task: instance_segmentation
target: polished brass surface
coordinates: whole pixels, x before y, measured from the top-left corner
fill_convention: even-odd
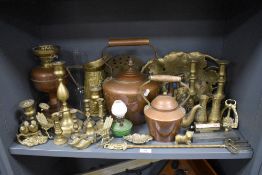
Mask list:
[[[226,139],[224,142],[224,144],[195,144],[183,145],[185,144],[178,145],[180,144],[174,145],[176,144],[162,145],[164,144],[156,145],[152,144],[148,145],[142,144],[144,145],[127,144],[126,142],[114,143],[110,143],[106,144],[103,146],[105,149],[118,150],[123,150],[135,148],[225,148],[230,152],[233,154],[235,154],[239,153],[240,150],[252,150],[251,146],[245,141],[235,141],[230,139]]]
[[[187,144],[187,145],[191,144],[192,139],[194,132],[192,131],[186,131],[185,135],[181,135],[181,134],[176,135],[175,140],[175,144]]]
[[[34,100],[30,99],[22,101],[19,103],[19,107],[23,109],[24,115],[26,116],[26,120],[33,120],[35,118],[36,110],[34,104],[35,103]]]
[[[224,87],[226,80],[226,66],[228,63],[229,62],[225,60],[221,60],[218,62],[219,66],[219,72],[218,85],[216,93],[213,95],[212,102],[212,106],[211,111],[208,118],[208,122],[212,123],[221,122],[221,102],[224,98]]]
[[[19,107],[23,109],[24,115],[25,117],[19,127],[19,132],[17,135],[17,141],[21,144],[30,147],[37,145],[42,144],[47,142],[48,137],[43,135],[38,124],[35,119],[36,117],[36,109],[34,104],[34,100],[30,99],[29,100],[25,100],[20,102],[19,105]]]
[[[232,129],[232,128],[234,129],[238,128],[238,114],[236,108],[236,101],[231,99],[227,99],[225,102],[225,106],[223,110],[221,111],[222,125],[225,129],[225,131],[228,131]],[[227,115],[225,116],[223,116],[226,111],[227,109]],[[231,115],[232,113],[233,111],[233,116]]]
[[[183,118],[181,123],[181,127],[184,127],[185,128],[190,126],[194,120],[196,116],[196,112],[202,108],[203,107],[199,104],[197,105],[195,105],[187,115]]]
[[[204,133],[208,133],[221,130],[221,126],[220,123],[194,123],[196,133],[197,132]]]
[[[110,130],[113,120],[114,119],[110,116],[105,119],[105,122],[103,122],[103,125],[104,126],[95,128],[94,125],[94,124],[91,120],[87,120],[85,121],[83,131],[79,132],[80,133],[75,133],[70,136],[68,143],[71,147],[78,149],[84,149],[88,147],[92,144],[100,140],[101,138],[101,144],[109,143],[112,139],[112,138],[110,135]]]
[[[61,115],[59,112],[56,112],[52,114],[52,118],[54,122],[54,129],[55,135],[54,140],[54,144],[59,145],[65,144],[67,142],[67,138],[63,135],[63,131],[60,124],[60,121],[59,121],[62,116]]]
[[[63,78],[66,72],[64,64],[64,62],[56,62],[53,64],[54,68],[54,74],[58,77],[59,83],[59,85],[57,91],[57,95],[58,99],[62,102],[62,105],[60,109],[60,114],[61,112],[62,117],[60,121],[60,126],[62,131],[62,135],[66,137],[68,137],[72,134],[74,125],[74,122],[71,115],[70,110],[70,109],[67,104],[67,101],[69,97],[69,93],[67,88],[66,87],[63,83]]]
[[[144,134],[141,134],[135,133],[131,135],[124,136],[123,139],[135,144],[144,144],[152,140],[153,140],[152,136]]]

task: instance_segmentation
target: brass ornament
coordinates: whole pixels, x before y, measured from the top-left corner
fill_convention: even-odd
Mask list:
[[[161,58],[159,58],[158,61],[151,60],[146,63],[143,67],[141,71],[145,72],[146,71],[152,74],[158,74],[179,75],[183,74],[183,82],[190,84],[190,76],[191,78],[191,84],[194,82],[195,83],[195,87],[191,85],[192,88],[195,88],[195,92],[191,90],[191,94],[196,94],[197,102],[201,94],[205,94],[210,95],[213,91],[218,79],[217,66],[218,59],[216,59],[208,55],[197,52],[186,53],[182,52],[172,52]],[[179,95],[183,97],[184,91],[183,89],[181,93],[177,93],[178,95],[177,100],[179,100]],[[191,70],[192,66],[191,63],[194,59],[195,68],[193,67],[195,70]],[[215,64],[215,66],[211,65],[210,66],[211,62]],[[194,75],[194,77],[191,76]],[[193,75],[192,72],[193,71]]]
[[[62,103],[62,105],[59,112],[61,113],[62,117],[60,121],[60,128],[61,126],[63,136],[67,137],[71,135],[73,131],[74,122],[71,115],[70,110],[70,109],[68,106],[67,101],[69,97],[69,93],[67,88],[66,87],[63,82],[63,78],[66,72],[65,73],[65,69],[64,62],[59,61],[54,63],[53,62],[54,69],[54,73],[57,77],[59,81],[59,83],[57,91],[57,97]]]
[[[17,135],[17,139],[20,144],[30,147],[46,143],[48,139],[48,137],[43,135],[42,135],[41,131],[37,131],[37,132],[25,134],[21,133]]]
[[[228,131],[232,129],[232,128],[234,129],[238,128],[238,123],[239,119],[238,118],[238,114],[236,108],[236,101],[231,99],[227,99],[225,102],[225,106],[221,112],[222,124],[222,125],[225,129],[225,131]],[[223,116],[226,111],[227,109],[227,112],[226,116]],[[231,116],[231,114],[233,111],[233,116]]]
[[[36,116],[36,118],[41,127],[45,132],[48,137],[48,138],[52,139],[50,138],[54,138],[53,137],[49,135],[48,130],[52,128],[54,125],[53,121],[51,120],[52,121],[48,121],[46,117],[43,113],[39,113],[39,111]]]
[[[109,143],[104,145],[103,148],[113,150],[123,150],[135,148],[149,148],[147,149],[154,148],[166,148],[164,149],[171,148],[226,148],[230,153],[235,154],[239,153],[240,150],[252,150],[251,146],[245,141],[235,141],[231,139],[225,139],[224,144],[191,144],[187,145],[181,144],[175,144],[163,145],[164,144],[155,145],[157,144],[143,145],[128,144],[125,142],[113,143]]]
[[[228,61],[224,60],[220,60],[218,61],[219,67],[219,71],[218,86],[216,91],[212,98],[212,104],[211,111],[208,117],[208,122],[211,123],[220,123],[221,119],[221,102],[224,98],[225,97],[224,92],[224,87],[226,80],[226,66],[228,63]]]
[[[26,100],[24,100],[19,103],[19,107],[23,109],[24,115],[26,116],[26,120],[33,120],[35,118],[36,110],[34,104],[35,103],[34,100],[30,99]]]
[[[135,144],[143,144],[148,142],[154,139],[153,138],[153,137],[149,135],[143,134],[135,133],[131,135],[124,136],[123,139]]]
[[[176,135],[175,140],[175,144],[187,144],[187,145],[191,144],[191,143],[193,136],[194,132],[192,131],[186,131],[185,135],[181,135],[181,134]]]

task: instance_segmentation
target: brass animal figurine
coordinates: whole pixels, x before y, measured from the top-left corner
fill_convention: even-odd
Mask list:
[[[175,144],[187,144],[187,145],[191,144],[191,142],[194,132],[192,131],[186,131],[185,135],[179,135],[181,134],[177,135],[176,134],[175,140]]]

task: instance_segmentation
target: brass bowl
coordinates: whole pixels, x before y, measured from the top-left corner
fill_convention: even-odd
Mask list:
[[[48,58],[57,56],[58,52],[59,54],[60,48],[60,47],[56,45],[40,45],[36,47],[35,47],[32,49],[35,56],[42,58]]]

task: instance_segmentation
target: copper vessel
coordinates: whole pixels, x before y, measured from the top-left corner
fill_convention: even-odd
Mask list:
[[[119,74],[115,77],[110,77],[106,79],[103,83],[103,91],[106,104],[108,111],[110,111],[112,105],[115,100],[122,100],[126,105],[128,109],[126,116],[132,123],[136,125],[144,123],[145,119],[143,113],[144,106],[146,105],[146,102],[142,96],[140,87],[144,84],[147,80],[146,76],[145,76],[138,71],[133,68],[133,62],[131,58],[128,62],[129,67],[126,71]],[[109,41],[109,47],[122,46],[130,46],[149,45],[149,40],[145,39],[115,39]],[[149,89],[151,93],[148,98],[150,101],[158,95],[159,89],[159,83],[155,82],[151,82],[144,87],[145,89]]]
[[[180,105],[176,102],[175,98],[167,95],[159,95],[153,100],[151,104],[149,102],[145,96],[144,95],[145,99],[148,103],[149,104],[144,107],[144,112],[148,126],[150,134],[155,140],[163,142],[167,142],[174,141],[176,134],[180,127],[180,124],[183,118],[186,114],[186,113],[185,109],[181,106],[189,99],[189,95]],[[173,82],[179,82],[188,89],[188,86],[181,82],[181,77],[166,75],[153,75],[149,77],[149,79],[154,81]],[[150,90],[149,95],[151,92]]]
[[[54,73],[53,65],[52,65],[54,58],[56,58],[58,54],[60,49],[59,46],[51,45],[41,45],[34,48],[33,47],[33,52],[35,56],[39,57],[41,61],[41,65],[37,67],[32,69],[31,74],[31,79],[33,82],[36,89],[41,92],[48,93],[49,97],[49,101],[50,109],[51,113],[59,110],[59,103],[56,95],[57,89],[59,83],[57,78]]]

